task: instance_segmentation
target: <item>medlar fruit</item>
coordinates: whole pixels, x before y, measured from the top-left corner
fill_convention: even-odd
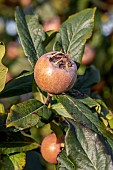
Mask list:
[[[73,60],[69,58],[69,56],[68,55],[61,52],[53,51],[54,52],[49,52],[41,56],[36,63],[34,70],[34,76],[36,83],[39,87],[42,90],[49,93],[50,94],[60,94],[67,91],[72,87],[76,80],[77,76],[77,67]]]
[[[57,138],[55,133],[51,133],[53,134],[50,134],[44,138],[41,144],[41,153],[43,158],[48,162],[53,164],[57,164],[58,163],[57,161],[57,157],[60,152],[61,152],[62,144],[63,144],[62,142],[63,138]]]
[[[84,53],[82,59],[82,64],[84,65],[88,65],[92,63],[95,57],[95,51],[91,45],[90,44],[86,44],[84,51]]]

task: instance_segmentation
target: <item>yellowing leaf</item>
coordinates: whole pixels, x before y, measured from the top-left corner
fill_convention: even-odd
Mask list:
[[[108,121],[102,117],[101,118],[103,122],[106,127],[108,126]]]
[[[108,121],[111,129],[113,129],[113,118]]]
[[[110,113],[106,115],[106,118],[109,120],[113,119],[113,114],[110,110],[109,112]]]
[[[4,42],[0,42],[0,93],[2,91],[5,85],[6,77],[6,73],[7,75],[8,68],[3,65],[2,63],[2,59],[5,53],[5,47],[3,43]]]
[[[23,166],[24,167],[26,162],[25,161],[26,157],[25,153],[19,153],[12,155],[9,157],[13,164],[15,170],[23,170]]]
[[[0,115],[5,114],[5,109],[3,104],[1,102],[0,104]]]

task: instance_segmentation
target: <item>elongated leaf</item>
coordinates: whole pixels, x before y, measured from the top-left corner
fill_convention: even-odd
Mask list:
[[[73,89],[71,91],[67,93],[68,95],[73,96],[76,100],[81,102],[82,103],[86,105],[90,108],[96,108],[96,109],[98,112],[99,114],[101,110],[101,107],[99,103],[94,99],[93,99],[87,95],[77,90]]]
[[[20,141],[16,141],[14,142],[4,142],[0,143],[0,153],[3,154],[8,154],[16,152],[21,152],[30,150],[38,148],[39,146],[37,143],[33,142],[28,142]]]
[[[27,56],[32,66],[34,66],[35,62],[36,64],[37,59],[36,54],[36,50],[35,50],[33,42],[28,29],[24,13],[23,12],[20,8],[18,8],[16,9],[15,18],[16,22],[19,36],[22,46],[24,50],[25,55]]]
[[[93,110],[93,112],[85,105],[78,100],[77,100],[74,98],[67,95],[61,95],[59,96],[58,97],[59,102],[64,106],[64,108],[68,111],[66,112],[70,113],[73,118],[73,120],[78,122],[83,125],[84,125],[89,128],[96,132],[98,134],[100,134],[106,138],[106,140],[112,149],[113,149],[113,134],[110,134],[110,133],[105,127],[103,123],[99,120],[97,112]]]
[[[29,138],[24,137],[24,136],[19,133],[15,132],[5,133],[7,132],[2,133],[4,132],[0,132],[0,153],[3,154],[9,154],[17,152],[22,152],[31,150],[39,147],[38,143],[35,142]]]
[[[1,99],[2,98],[5,97],[9,97],[21,95],[27,93],[32,92],[32,87],[33,77],[33,73],[31,72],[27,72],[22,74],[21,75],[14,79],[13,79],[7,83],[4,89],[0,94]]]
[[[37,55],[38,58],[46,52],[42,43],[45,39],[45,33],[42,28],[42,27],[39,23],[38,19],[38,15],[27,15],[26,18],[28,28],[33,42]]]
[[[16,9],[15,18],[17,26],[17,28],[19,36],[22,46],[24,50],[25,55],[27,56],[32,66],[34,67],[35,64],[37,60],[37,53],[33,43],[33,41],[30,34],[27,24],[25,16],[22,10],[19,7]]]
[[[69,17],[61,26],[58,35],[57,33],[56,41],[56,45],[55,49],[58,50],[62,49],[64,52],[65,53],[69,53],[72,59],[73,58],[76,62],[80,63],[82,56],[85,43],[87,39],[91,37],[94,23],[94,20],[95,8],[91,9],[86,9],[76,14]]]
[[[48,107],[44,105],[40,102],[34,99],[30,99],[30,100],[23,102],[19,104],[15,105],[12,106],[9,114],[8,115],[6,123],[7,127],[14,126],[18,129],[21,130],[28,128],[35,125],[39,122],[41,118],[46,119],[48,119],[50,117],[51,113],[50,109],[46,108]]]
[[[5,47],[3,43],[4,42],[0,42],[0,93],[4,88],[6,80],[6,75],[8,70],[9,69],[2,64],[2,59],[5,53]]]
[[[67,156],[73,164],[75,166],[72,168],[68,168],[71,170],[75,169],[82,170],[88,170],[86,169],[95,170],[112,170],[113,168],[112,162],[111,160],[111,156],[107,154],[104,146],[99,140],[96,134],[88,129],[83,127],[71,120],[69,122],[70,126],[66,134],[65,141],[65,147],[66,153],[65,157]],[[62,163],[64,167],[65,167],[68,169],[66,164],[65,159]],[[63,158],[60,154],[58,159],[60,163],[60,156],[61,158]],[[61,160],[62,161],[62,159]]]

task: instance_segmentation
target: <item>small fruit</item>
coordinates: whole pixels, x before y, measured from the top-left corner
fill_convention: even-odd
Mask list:
[[[55,134],[56,133],[51,133],[53,134],[50,134],[44,138],[41,144],[41,153],[44,159],[48,162],[53,164],[57,164],[58,163],[57,161],[57,157],[60,152],[61,152],[62,138],[60,138],[58,139]]]
[[[94,60],[95,56],[95,52],[91,45],[90,44],[86,44],[84,52],[82,59],[82,64],[85,65],[92,64],[90,63]]]
[[[51,94],[60,94],[67,91],[72,87],[76,80],[77,76],[77,67],[73,60],[70,59],[69,56],[61,52],[54,51],[45,54],[40,57],[37,62],[34,69],[34,76],[36,83],[39,87],[42,90]]]
[[[51,30],[58,31],[60,27],[61,23],[60,18],[59,17],[55,17],[50,20],[45,21],[43,25],[44,31],[46,32]]]

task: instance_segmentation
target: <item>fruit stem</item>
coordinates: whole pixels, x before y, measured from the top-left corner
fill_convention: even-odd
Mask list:
[[[50,94],[48,93],[45,104],[46,105],[48,106],[52,99],[52,94]]]

